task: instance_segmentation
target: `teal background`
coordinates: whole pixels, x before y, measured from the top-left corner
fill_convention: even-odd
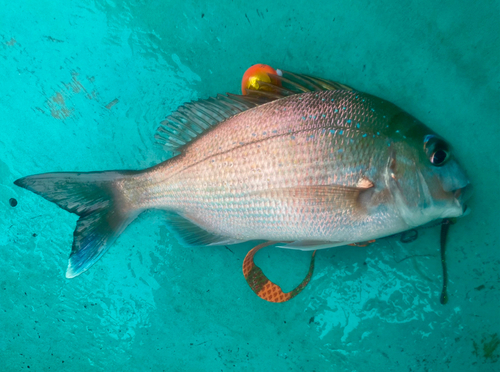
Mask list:
[[[498,1],[294,1],[87,1],[0,1],[0,371],[107,371],[498,371],[499,348],[494,350],[500,331],[499,253],[500,101],[500,5]],[[452,143],[475,188],[470,214],[451,227],[447,254],[450,302],[444,307],[438,302],[442,279],[437,228],[422,231],[417,241],[402,245],[396,238],[381,240],[367,248],[343,247],[318,252],[314,279],[301,295],[284,304],[270,304],[259,299],[248,287],[241,272],[243,258],[252,245],[183,249],[169,233],[161,211],[149,211],[136,220],[92,269],[71,281],[64,276],[77,217],[12,184],[15,179],[31,174],[55,171],[84,171],[145,168],[168,158],[152,137],[159,122],[184,102],[228,91],[238,93],[243,72],[254,63],[265,63],[280,68],[339,81],[392,101],[420,119]],[[255,259],[270,278],[289,290],[301,281],[308,268],[310,254],[266,248]],[[9,206],[10,197],[19,200],[16,208]]]

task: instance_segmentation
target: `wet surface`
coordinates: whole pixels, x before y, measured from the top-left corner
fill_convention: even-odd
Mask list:
[[[486,8],[462,9],[451,2],[370,3],[325,5],[319,2],[293,6],[288,2],[257,2],[240,9],[236,2],[202,4],[191,1],[167,5],[163,2],[109,1],[83,2],[74,7],[63,1],[43,2],[24,1],[4,7],[0,29],[0,68],[3,78],[1,89],[0,184],[0,272],[0,357],[11,370],[57,371],[120,370],[325,371],[334,368],[339,371],[490,371],[497,368],[500,301],[498,270],[500,264],[497,215],[500,208],[496,181],[500,176],[498,107],[500,57],[498,3],[493,2]],[[448,266],[448,302],[444,307],[439,301],[442,282],[438,227],[419,231],[418,239],[403,245],[397,236],[365,247],[343,247],[317,252],[315,273],[308,287],[297,298],[282,304],[270,304],[258,298],[248,287],[241,271],[242,260],[252,245],[193,249],[181,247],[167,230],[162,212],[147,212],[134,222],[100,261],[84,275],[68,281],[65,274],[76,217],[37,196],[12,185],[21,176],[52,171],[83,171],[145,168],[169,157],[154,144],[154,131],[159,122],[184,102],[228,91],[238,94],[241,74],[254,62],[343,82],[396,103],[451,141],[476,190],[469,204],[472,212],[449,231],[446,255]],[[255,263],[286,292],[296,286],[307,273],[310,254],[268,248],[256,255]]]

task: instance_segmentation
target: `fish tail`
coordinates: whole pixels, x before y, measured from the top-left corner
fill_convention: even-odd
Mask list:
[[[108,172],[72,173],[48,173],[30,176],[16,180],[14,184],[31,191],[56,204],[67,211],[76,214],[80,217],[73,235],[73,243],[66,274],[66,278],[73,278],[84,272],[97,262],[129,224],[138,216],[139,211],[127,205],[120,194],[118,185],[137,172],[129,171],[112,171]]]

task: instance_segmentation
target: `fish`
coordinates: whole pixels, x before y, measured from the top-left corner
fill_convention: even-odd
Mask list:
[[[268,280],[253,263],[253,255],[260,249],[271,244],[282,248],[311,251],[373,240],[403,232],[439,219],[459,217],[464,213],[472,185],[456,158],[451,144],[410,114],[386,100],[334,81],[279,70],[267,72],[269,78],[257,81],[259,88],[246,87],[243,96],[229,93],[185,104],[161,122],[155,135],[156,140],[173,157],[147,169],[94,172],[62,172],[33,175],[18,179],[14,183],[79,216],[75,230],[66,276],[72,278],[82,274],[99,260],[131,222],[148,209],[164,209],[166,223],[180,244],[187,247],[228,245],[251,241],[267,241],[249,252],[243,267],[245,277],[255,292],[261,292]],[[312,260],[310,270],[300,289],[285,297],[277,287],[275,303],[294,297],[309,281],[314,265]]]

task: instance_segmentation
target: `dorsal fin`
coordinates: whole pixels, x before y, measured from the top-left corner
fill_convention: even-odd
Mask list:
[[[169,151],[180,151],[180,148],[190,142],[208,129],[225,120],[237,114],[259,105],[270,101],[270,100],[258,97],[248,97],[229,94],[225,95],[220,94],[213,98],[187,103],[182,106],[175,112],[164,120],[160,125],[155,135],[155,139]]]
[[[156,132],[155,138],[167,151],[182,152],[182,147],[186,145],[210,128],[235,115],[260,105],[292,95],[313,91],[336,90],[353,90],[352,88],[342,84],[327,80],[289,72],[277,70],[279,75],[267,74],[272,77],[271,81],[277,81],[278,85],[259,81],[259,86],[268,88],[264,90],[246,89],[246,95],[236,95],[228,93],[225,95],[219,94],[215,97],[184,104],[175,112],[169,116],[161,123]]]

